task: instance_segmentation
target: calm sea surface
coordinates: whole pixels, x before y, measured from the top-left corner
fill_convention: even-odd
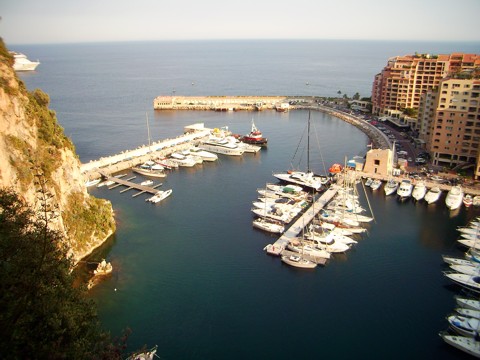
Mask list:
[[[269,139],[269,147],[256,155],[247,154],[240,158],[219,157],[219,161],[173,172],[163,181],[163,188],[173,188],[173,195],[157,206],[145,203],[146,195],[132,198],[130,193],[119,194],[119,189],[93,188],[91,194],[112,201],[117,219],[117,233],[89,259],[94,261],[105,257],[114,264],[114,275],[91,290],[104,326],[114,334],[129,326],[133,331],[128,343],[131,349],[158,344],[161,359],[283,359],[302,358],[357,359],[465,359],[466,355],[444,343],[437,334],[448,326],[445,319],[455,306],[453,296],[460,291],[444,278],[441,254],[463,255],[456,243],[456,228],[480,214],[474,209],[449,212],[442,202],[427,207],[425,203],[399,202],[393,197],[385,197],[383,191],[366,191],[376,219],[358,245],[344,255],[335,257],[326,267],[306,272],[287,267],[277,258],[267,256],[261,249],[276,238],[252,228],[251,202],[256,199],[256,190],[275,180],[271,173],[289,168],[307,122],[308,112],[277,113],[153,112],[153,99],[159,95],[309,95],[334,96],[339,92],[369,97],[373,76],[385,66],[388,57],[413,53],[480,52],[479,43],[431,43],[316,41],[212,41],[208,42],[170,42],[8,46],[42,62],[36,73],[20,74],[29,89],[40,88],[49,94],[60,123],[76,145],[80,159],[84,162],[147,143],[146,112],[149,116],[152,138],[158,139],[179,135],[185,125],[203,121],[207,127],[227,126],[236,133],[249,132],[251,118]],[[318,172],[334,163],[365,152],[368,139],[358,129],[325,114],[312,112],[311,167]]]

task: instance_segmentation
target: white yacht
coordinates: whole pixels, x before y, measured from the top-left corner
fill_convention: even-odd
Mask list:
[[[460,207],[462,203],[463,199],[463,191],[461,187],[459,186],[453,186],[447,194],[445,201],[446,206],[451,210],[454,210]]]
[[[226,139],[212,137],[203,143],[204,144],[199,145],[199,148],[210,152],[222,154],[232,156],[241,156],[246,151],[241,148],[235,143],[231,142]]]
[[[423,181],[419,181],[415,186],[412,192],[412,196],[415,200],[419,201],[425,197],[427,190],[427,188],[424,182]]]
[[[148,202],[156,203],[160,202],[172,194],[172,190],[170,188],[169,190],[163,191],[159,191],[156,193],[151,197],[146,199],[145,201],[150,201]]]
[[[397,191],[399,184],[398,182],[393,179],[389,179],[391,180],[388,180],[384,187],[384,191],[386,196],[388,196],[395,193]]]
[[[428,205],[429,204],[435,203],[440,197],[442,192],[438,186],[435,186],[428,190],[424,197],[424,198]]]
[[[198,163],[193,158],[180,153],[175,152],[170,155],[171,159],[172,159],[177,162],[179,166],[186,167],[192,167],[196,165]]]
[[[383,182],[379,179],[374,179],[371,184],[370,186],[372,189],[373,190],[377,190],[381,187],[382,183]]]
[[[258,218],[254,220],[253,219],[252,225],[257,228],[268,232],[275,233],[283,233],[285,229],[284,225],[280,222],[278,222],[273,220],[269,220],[265,218]]]
[[[10,51],[10,54],[12,54],[14,58],[14,62],[13,69],[16,71],[34,71],[36,68],[40,63],[39,61],[33,62],[28,59],[26,55],[21,53]]]
[[[201,149],[197,147],[193,147],[188,150],[190,154],[195,155],[200,157],[205,161],[207,161],[212,162],[217,160],[218,158],[218,156],[214,153],[207,151]]]
[[[292,183],[303,186],[309,187],[318,191],[320,190],[324,182],[323,177],[318,176],[314,175],[311,171],[307,172],[295,171],[284,173],[277,173],[272,175],[280,180],[287,182]]]
[[[397,190],[397,194],[400,199],[405,199],[411,196],[412,194],[413,186],[410,180],[409,179],[405,179],[403,180],[402,180]]]
[[[467,336],[462,336],[452,335],[446,332],[443,332],[439,334],[443,339],[447,343],[475,357],[480,358],[480,342],[473,337]]]

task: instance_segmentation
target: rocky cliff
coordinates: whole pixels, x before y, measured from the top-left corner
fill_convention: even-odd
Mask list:
[[[115,225],[111,203],[107,201],[94,198],[88,194],[80,170],[80,163],[71,140],[65,136],[63,130],[57,122],[55,112],[49,109],[49,96],[38,89],[29,92],[13,71],[13,60],[0,38],[0,187],[10,187],[20,194],[30,206],[40,212],[43,208],[43,216],[48,218],[49,225],[65,234],[65,240],[68,244],[75,261],[80,260],[105,241],[115,230]]]

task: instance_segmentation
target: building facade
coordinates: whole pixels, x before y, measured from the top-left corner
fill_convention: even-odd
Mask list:
[[[420,105],[421,95],[432,89],[436,88],[441,80],[446,77],[462,71],[473,71],[480,67],[480,55],[474,54],[453,53],[449,55],[428,55],[430,54],[398,56],[390,58],[382,72],[375,76],[372,89],[372,113],[381,116],[389,116],[393,113],[404,113],[411,118],[415,119]],[[414,128],[417,125],[412,124]]]
[[[433,165],[459,169],[469,167],[474,167],[478,160],[480,144],[480,79],[463,79],[451,77],[441,80],[436,91],[428,92],[423,96],[419,112],[420,134],[426,142],[426,146],[432,157]]]

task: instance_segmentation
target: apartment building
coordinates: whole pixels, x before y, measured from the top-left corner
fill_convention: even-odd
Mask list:
[[[473,71],[480,68],[480,55],[474,54],[453,53],[448,55],[438,55],[420,54],[400,56],[390,58],[382,72],[375,76],[372,89],[372,113],[381,116],[390,116],[393,114],[399,115],[405,113],[410,117],[409,121],[413,127],[417,127],[416,122],[416,113],[419,108],[421,95],[437,87],[440,81],[446,77],[462,71]]]
[[[432,156],[433,164],[450,168],[460,167],[470,164],[474,167],[479,158],[480,138],[480,79],[465,79],[450,77],[440,81],[436,90],[425,93],[419,107],[419,113],[420,135],[426,143],[426,147]]]

